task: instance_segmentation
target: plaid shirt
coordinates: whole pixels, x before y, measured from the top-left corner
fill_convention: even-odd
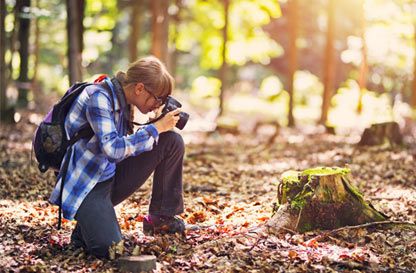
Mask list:
[[[82,126],[88,122],[91,126],[95,134],[90,140],[82,139],[74,144],[71,154],[66,153],[65,157],[70,156],[68,169],[64,185],[62,196],[62,203],[63,217],[69,220],[73,219],[77,211],[84,199],[97,183],[102,181],[104,171],[109,164],[114,164],[130,156],[134,156],[146,151],[152,150],[154,143],[157,143],[158,137],[158,132],[153,124],[145,126],[134,134],[127,136],[127,123],[120,110],[124,106],[119,103],[117,99],[114,99],[115,113],[113,113],[113,109],[109,92],[99,85],[96,84],[86,87],[73,104],[66,118],[65,126],[68,136],[74,135]],[[50,198],[51,203],[59,205],[59,197],[62,179],[60,172],[57,182]]]

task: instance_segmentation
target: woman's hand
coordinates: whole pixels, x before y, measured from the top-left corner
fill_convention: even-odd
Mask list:
[[[154,124],[159,133],[159,134],[167,131],[172,129],[176,124],[179,120],[180,118],[181,117],[177,116],[181,111],[181,109],[179,108],[169,112],[162,118],[156,122]],[[157,117],[161,115],[157,113],[156,114]],[[162,109],[163,109],[164,106],[163,104],[163,107],[158,107]]]

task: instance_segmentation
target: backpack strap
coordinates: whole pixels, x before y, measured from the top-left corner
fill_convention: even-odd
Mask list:
[[[112,93],[111,87],[109,86],[107,82],[101,81],[101,82],[97,83],[101,86],[105,89],[106,89],[109,94],[112,106],[113,111],[115,114],[115,104],[114,97]]]
[[[65,156],[63,167],[60,191],[59,196],[59,203],[58,222],[58,230],[62,229],[61,228],[62,216],[62,199],[64,187],[64,185],[66,178],[68,167],[70,159],[70,155],[72,154],[72,145],[75,141],[70,145],[69,144],[69,148],[67,151],[67,156]],[[91,131],[93,130],[90,127]]]

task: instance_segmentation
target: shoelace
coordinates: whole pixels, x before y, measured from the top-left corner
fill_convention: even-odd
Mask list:
[[[151,215],[148,215],[144,217],[149,223],[153,223],[158,220],[160,219],[162,220],[166,220],[164,221],[170,220],[170,217],[164,216],[154,216],[154,218],[150,216]],[[172,219],[175,219],[173,216]],[[153,220],[151,219],[153,218]]]

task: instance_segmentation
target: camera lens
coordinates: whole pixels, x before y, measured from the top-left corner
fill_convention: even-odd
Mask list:
[[[181,130],[184,128],[189,118],[189,114],[185,112],[180,112],[179,115],[180,118],[176,125],[177,128]]]
[[[164,102],[165,106],[165,107],[162,111],[162,113],[163,115],[171,111],[173,111],[182,106],[182,104],[174,98],[171,96],[167,96],[167,97]],[[178,115],[180,118],[176,125],[177,128],[181,130],[184,128],[189,118],[189,114],[185,112],[180,112]]]

